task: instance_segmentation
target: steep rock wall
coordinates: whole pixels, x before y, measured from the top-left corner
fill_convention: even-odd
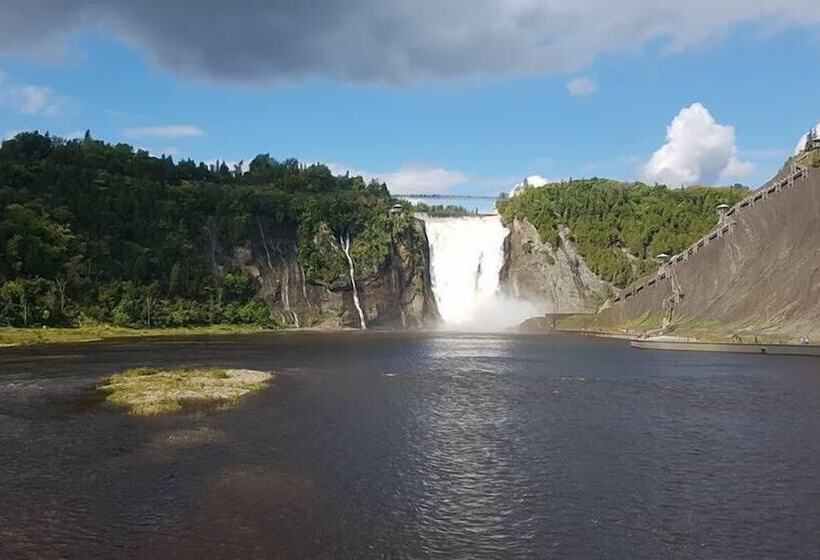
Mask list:
[[[795,180],[794,184],[769,193],[772,186],[785,178],[788,172],[784,171],[771,182],[754,193],[751,198],[761,195],[760,199],[734,213],[726,219],[727,231],[706,243],[685,260],[667,266],[665,276],[631,296],[602,311],[594,321],[597,326],[614,326],[643,317],[659,318],[657,328],[670,319],[709,322],[733,331],[744,331],[787,338],[808,336],[814,340],[820,339],[820,169],[809,168],[808,177]]]
[[[219,247],[215,241],[211,243],[210,253],[213,266],[217,269],[240,266],[246,269],[257,281],[259,294],[283,324],[296,327],[360,327],[360,321],[353,302],[352,287],[348,274],[342,274],[328,283],[311,282],[299,260],[298,239],[295,230],[267,231],[261,226],[251,245],[230,248]],[[375,272],[365,277],[355,276],[360,300],[368,327],[417,328],[436,322],[438,315],[430,287],[429,266],[429,252],[423,224],[415,221],[410,233],[392,241],[390,254]],[[341,252],[332,235],[318,236],[313,242],[322,245],[320,249],[330,255]]]
[[[516,219],[507,225],[510,231],[505,247],[506,261],[501,274],[503,289],[511,296],[535,301],[549,314],[578,313],[593,313],[611,291],[609,284],[598,277],[587,267],[570,238],[568,230],[564,226],[559,227],[560,241],[557,249],[542,242],[536,228],[525,219]]]

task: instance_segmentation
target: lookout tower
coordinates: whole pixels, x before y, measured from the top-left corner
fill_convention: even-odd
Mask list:
[[[729,205],[724,203],[725,204],[721,204],[717,205],[716,209],[718,214],[719,220],[722,224],[730,207]]]

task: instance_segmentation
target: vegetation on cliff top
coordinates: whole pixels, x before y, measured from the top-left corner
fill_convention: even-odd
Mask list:
[[[230,167],[225,162],[214,165],[154,156],[125,144],[109,145],[90,138],[68,141],[36,133],[24,133],[4,142],[0,150],[0,325],[22,327],[110,324],[125,327],[185,327],[218,324],[274,326],[278,323],[258,294],[259,280],[226,257],[234,248],[258,245],[263,234],[297,243],[308,280],[330,284],[346,276],[346,265],[338,248],[338,235],[351,235],[354,258],[361,275],[375,274],[389,256],[391,236],[407,235],[412,226],[409,218],[388,219],[391,200],[384,184],[364,182],[360,177],[335,176],[323,165],[301,165],[295,160],[276,161],[265,153],[254,158],[247,169],[240,164]]]
[[[454,205],[450,204],[444,205],[440,205],[436,204],[432,205],[421,202],[414,202],[410,207],[411,211],[425,214],[436,217],[447,217],[466,216],[477,213],[477,210],[469,210],[465,207],[460,205]]]
[[[505,221],[523,217],[536,227],[543,241],[555,247],[560,243],[558,224],[568,226],[580,252],[589,267],[602,278],[622,287],[657,267],[653,257],[660,253],[676,254],[708,232],[717,222],[716,206],[723,203],[733,205],[748,194],[748,189],[738,185],[731,187],[692,187],[680,189],[669,189],[664,186],[650,186],[640,183],[624,183],[605,179],[593,178],[521,190],[516,196],[499,200],[498,207]]]

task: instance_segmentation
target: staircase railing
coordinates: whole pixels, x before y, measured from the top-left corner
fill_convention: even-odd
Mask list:
[[[727,220],[730,216],[741,213],[744,209],[764,200],[786,188],[791,188],[796,184],[796,180],[808,177],[808,167],[792,160],[788,175],[780,178],[776,177],[751,193],[723,214],[717,225],[705,235],[685,250],[671,257],[666,265],[660,268],[656,274],[649,279],[628,287],[612,300],[614,303],[631,298],[646,288],[658,283],[671,275],[673,266],[689,259],[712,241],[722,237],[729,232],[734,223]],[[679,299],[680,295],[676,293],[675,297]]]

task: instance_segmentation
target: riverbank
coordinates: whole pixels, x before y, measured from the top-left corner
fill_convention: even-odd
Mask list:
[[[173,336],[221,334],[246,334],[268,332],[275,332],[275,329],[268,329],[256,326],[240,325],[213,325],[198,327],[189,327],[138,329],[105,325],[88,326],[71,328],[20,328],[4,327],[0,328],[0,346],[15,346],[60,343],[74,343],[99,341],[104,339]]]
[[[781,332],[774,328],[763,324],[743,323],[723,323],[718,321],[689,319],[684,317],[675,318],[664,330],[658,327],[663,321],[660,315],[646,313],[632,320],[618,324],[601,324],[597,315],[575,315],[557,319],[555,330],[562,332],[627,339],[631,339],[640,335],[653,337],[662,336],[669,336],[690,342],[738,344],[795,345],[800,343],[801,337]]]

